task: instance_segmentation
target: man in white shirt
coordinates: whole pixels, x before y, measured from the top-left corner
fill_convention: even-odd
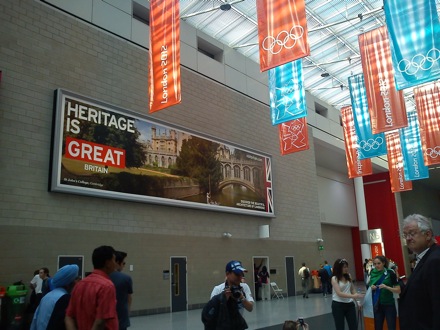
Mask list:
[[[301,282],[303,291],[303,298],[309,298],[308,293],[309,283],[310,275],[310,271],[308,267],[307,269],[305,262],[303,262],[302,265],[303,266],[299,269],[298,274],[301,278]]]
[[[252,312],[254,300],[249,287],[246,283],[241,283],[246,270],[239,261],[230,261],[226,266],[226,278],[225,282],[215,286],[211,294],[211,299],[207,304],[208,308],[204,309],[202,313],[202,319],[205,325],[205,329],[215,328],[219,326],[223,329],[247,329],[246,323],[242,316],[245,310]],[[219,314],[221,314],[222,318],[218,318]]]
[[[228,299],[232,296],[238,303],[238,307],[241,314],[243,314],[243,308],[250,312],[253,310],[253,304],[254,300],[249,287],[246,283],[241,283],[244,276],[244,272],[248,271],[242,267],[241,262],[237,261],[230,261],[226,266],[226,281],[215,287],[214,288],[211,294],[211,298],[218,294],[224,292]],[[236,287],[241,289],[236,291],[234,296],[230,289],[234,290]],[[240,296],[237,299],[235,295]]]

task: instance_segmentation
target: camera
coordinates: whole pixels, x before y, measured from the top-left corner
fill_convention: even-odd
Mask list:
[[[230,290],[232,294],[233,298],[238,299],[241,297],[242,293],[242,287],[240,286],[236,286],[234,285],[230,287]]]
[[[304,326],[305,325],[304,320],[304,318],[300,317],[299,319],[298,317],[298,322],[300,326]]]

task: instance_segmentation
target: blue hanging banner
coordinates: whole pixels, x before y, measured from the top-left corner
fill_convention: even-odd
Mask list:
[[[275,125],[307,116],[307,108],[305,94],[305,90],[303,82],[302,60],[301,59],[273,68],[268,71],[269,79],[270,104],[272,125]]]
[[[435,0],[384,0],[384,6],[385,16],[389,34],[393,65],[395,73],[395,81],[397,90],[400,90],[436,80],[440,78],[440,24],[436,6]]]
[[[387,154],[386,142],[384,133],[374,134],[372,133],[370,117],[368,107],[368,103],[364,78],[362,74],[357,74],[359,75],[350,76],[348,80],[355,128],[358,139],[358,145],[359,159],[363,159],[370,158]]]
[[[423,153],[420,135],[418,119],[416,109],[411,111],[407,111],[408,121],[408,126],[399,130],[400,132],[400,139],[403,158],[404,176],[405,180],[409,181],[429,178],[429,169],[424,163]]]

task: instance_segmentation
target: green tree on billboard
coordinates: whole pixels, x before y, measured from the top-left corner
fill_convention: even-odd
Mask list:
[[[82,121],[80,124],[80,133],[76,134],[70,133],[70,136],[80,139],[95,143],[114,147],[124,149],[126,153],[126,158],[125,160],[127,168],[134,167],[141,167],[146,161],[147,156],[143,144],[138,140],[141,134],[135,126],[134,133],[129,132],[117,129],[117,128],[97,124],[87,121]]]
[[[196,179],[204,192],[216,192],[218,188],[218,185],[221,180],[221,164],[217,157],[217,151],[220,144],[193,136],[191,139],[183,141],[180,153],[176,160],[176,166],[173,170],[174,174],[185,176]]]

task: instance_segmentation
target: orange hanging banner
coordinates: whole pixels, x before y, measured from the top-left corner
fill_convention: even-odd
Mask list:
[[[149,88],[149,112],[152,113],[163,109],[181,102],[180,67],[180,25],[179,0],[150,0],[150,45],[149,56],[150,60],[149,67],[149,79],[150,83]]]
[[[369,158],[361,160],[359,159],[358,144],[358,139],[356,133],[354,122],[353,114],[351,106],[341,108],[341,112],[343,127],[345,144],[346,158],[347,162],[348,174],[349,178],[359,177],[368,175],[372,174],[372,166],[371,159]]]
[[[372,133],[376,134],[408,126],[403,91],[397,91],[394,79],[394,71],[392,63],[391,52],[386,25],[360,35],[359,36],[359,45],[366,88],[371,121]]]
[[[256,4],[257,8],[260,63],[260,70],[264,71],[295,60],[310,55],[310,50],[307,38],[307,24],[304,0],[257,0]]]
[[[385,134],[387,147],[388,161],[390,179],[391,185],[391,189],[393,193],[398,192],[412,190],[412,181],[405,181],[404,174],[403,157],[401,149],[400,139],[400,135],[397,130],[396,132],[389,132]]]
[[[370,244],[371,255],[373,259],[377,256],[385,255],[384,254],[384,252],[382,248],[382,243],[372,243],[374,244]]]
[[[309,149],[308,132],[306,117],[298,119],[279,124],[279,133],[281,154],[284,155],[292,153]]]
[[[436,82],[418,88],[414,88],[414,96],[417,110],[424,160],[425,165],[428,166],[436,164],[440,164],[440,82]]]

